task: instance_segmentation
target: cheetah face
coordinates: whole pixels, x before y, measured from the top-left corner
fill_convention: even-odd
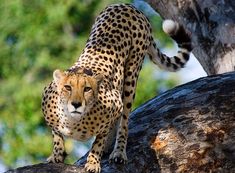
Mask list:
[[[80,119],[80,117],[90,110],[97,100],[99,86],[102,80],[102,75],[97,75],[95,76],[89,75],[82,73],[67,72],[63,72],[59,70],[55,70],[53,74],[54,81],[57,85],[57,91],[59,94],[60,103],[66,116],[75,118],[76,119]]]

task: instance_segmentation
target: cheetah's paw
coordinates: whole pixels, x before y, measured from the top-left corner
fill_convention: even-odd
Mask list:
[[[85,164],[85,168],[86,172],[91,173],[100,173],[101,172],[101,168],[100,164],[96,163],[98,164],[92,164],[88,162]]]
[[[60,163],[64,162],[64,157],[60,155],[56,156],[52,154],[51,156],[47,158],[47,162],[50,163]]]
[[[109,161],[112,162],[120,164],[125,164],[126,163],[128,159],[127,160],[126,152],[116,151],[115,150],[110,154],[109,159]]]

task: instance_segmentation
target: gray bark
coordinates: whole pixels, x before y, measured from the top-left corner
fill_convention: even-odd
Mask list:
[[[183,25],[191,34],[193,42],[193,53],[200,63],[208,75],[216,74],[220,74],[226,72],[230,72],[235,70],[235,0],[147,0],[148,3],[164,18],[174,19]]]
[[[127,165],[121,165],[109,164],[108,159],[108,155],[104,155],[102,162],[102,173],[150,173],[187,172],[194,173],[203,172],[228,173],[235,172],[235,86],[235,72],[202,78],[184,85],[177,87],[162,94],[154,98],[131,113],[129,127],[129,134],[127,150],[127,155],[129,159]],[[82,168],[85,162],[85,157],[76,163],[80,167],[77,168],[72,165],[56,164],[43,164],[20,168],[7,172],[30,173],[41,172],[55,173],[62,172],[67,173],[78,172],[82,172]]]
[[[71,165],[67,165],[63,163],[56,163],[58,164],[52,163],[41,163],[39,164],[28,166],[23,167],[12,170],[7,171],[6,173],[82,173],[82,168],[76,167],[78,166]]]

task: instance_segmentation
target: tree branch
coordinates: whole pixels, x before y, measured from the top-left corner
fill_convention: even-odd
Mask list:
[[[104,155],[102,162],[102,173],[132,173],[143,172],[147,173],[170,172],[229,172],[235,172],[235,86],[235,72],[202,78],[181,86],[177,87],[154,98],[131,113],[129,127],[129,134],[127,150],[127,155],[129,159],[127,165],[117,165],[108,163],[108,155]],[[20,168],[14,170],[8,171],[8,173],[16,172],[20,173],[27,172],[46,172],[50,173],[61,172],[67,173],[78,172],[82,172],[81,168],[77,168],[73,165],[55,164],[41,164],[33,166]],[[85,161],[85,157],[75,164],[81,167]]]

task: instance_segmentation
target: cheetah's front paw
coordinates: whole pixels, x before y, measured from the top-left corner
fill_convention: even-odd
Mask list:
[[[120,164],[124,164],[123,163],[125,164],[127,161],[127,159],[126,152],[123,152],[115,150],[110,154],[109,159],[109,161],[112,162]]]
[[[100,164],[96,163],[97,164],[93,163],[93,164],[88,162],[85,164],[85,168],[86,172],[91,173],[100,173],[101,172],[101,168]]]
[[[47,162],[50,163],[63,163],[65,158],[65,156],[63,155],[59,155],[55,156],[53,153],[51,156],[47,158]]]

